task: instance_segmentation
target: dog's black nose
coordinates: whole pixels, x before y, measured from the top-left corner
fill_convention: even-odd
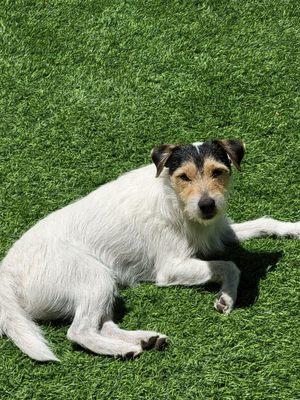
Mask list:
[[[201,211],[203,216],[205,219],[209,219],[213,217],[215,215],[216,207],[215,200],[211,198],[207,197],[204,198],[199,200],[198,205]]]

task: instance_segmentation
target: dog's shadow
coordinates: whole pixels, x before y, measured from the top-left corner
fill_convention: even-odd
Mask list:
[[[235,263],[241,271],[240,282],[238,289],[236,304],[235,306],[239,308],[244,308],[252,306],[257,300],[259,296],[259,290],[260,280],[265,278],[268,273],[276,268],[276,265],[283,255],[283,251],[273,252],[253,252],[244,248],[239,244],[236,244],[227,246],[225,252],[219,259],[236,262]],[[216,291],[216,285],[207,284],[209,285],[205,285],[205,289],[209,291]]]

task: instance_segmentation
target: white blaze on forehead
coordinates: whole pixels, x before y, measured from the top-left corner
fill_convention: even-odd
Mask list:
[[[196,147],[198,154],[199,152],[199,146],[200,146],[204,143],[202,142],[195,142],[194,141],[193,146]]]

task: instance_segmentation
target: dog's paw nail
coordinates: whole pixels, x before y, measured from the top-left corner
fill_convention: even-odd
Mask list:
[[[155,344],[155,349],[158,350],[163,350],[167,345],[167,337],[163,336],[159,337],[158,337]]]
[[[144,340],[141,341],[141,346],[143,350],[147,350],[153,348],[156,343],[156,342],[159,337],[159,335],[154,336],[150,337],[148,341]]]
[[[226,306],[226,303],[223,297],[220,297],[219,302],[219,304],[223,305],[221,306]]]
[[[121,357],[124,361],[128,360],[132,360],[138,357],[141,353],[142,352],[136,351],[130,351],[126,353]]]
[[[216,310],[222,313],[224,313],[226,309],[226,306],[220,302],[216,302],[215,306]]]
[[[138,352],[135,352],[133,356],[133,359],[135,359],[139,357],[142,353],[142,351]]]
[[[226,315],[230,313],[233,307],[233,302],[231,298],[225,299],[225,298],[222,294],[219,299],[216,300],[214,306],[217,311]]]
[[[132,351],[130,352],[129,352],[124,355],[124,359],[126,360],[133,359],[134,358],[134,354],[136,354]]]

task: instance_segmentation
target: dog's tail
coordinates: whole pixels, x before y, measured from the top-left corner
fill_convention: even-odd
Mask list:
[[[8,337],[26,354],[33,359],[40,361],[59,361],[49,348],[39,328],[20,306],[18,303],[13,283],[6,274],[0,273],[0,337],[3,333]]]

